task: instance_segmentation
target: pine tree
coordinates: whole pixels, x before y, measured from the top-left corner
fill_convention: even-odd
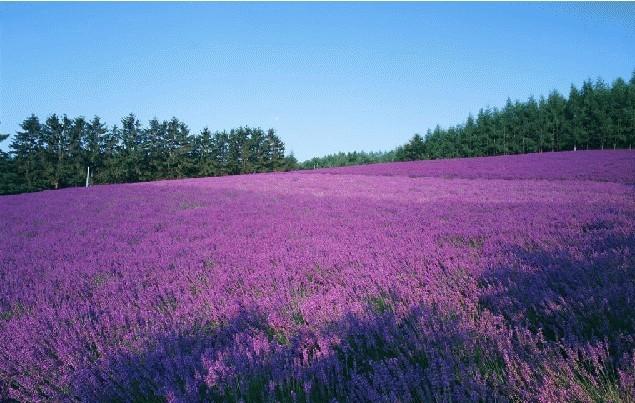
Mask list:
[[[168,177],[166,163],[168,154],[167,133],[167,122],[161,122],[155,117],[149,121],[149,126],[144,131],[143,142],[141,146],[144,163],[144,169],[141,174],[143,180],[150,180]]]
[[[566,123],[565,132],[566,133],[564,141],[566,145],[564,149],[572,150],[576,150],[584,146],[587,138],[587,134],[584,122],[584,109],[582,96],[579,90],[572,84],[570,91],[565,110]]]
[[[251,129],[248,141],[248,161],[246,171],[249,172],[261,172],[266,170],[267,152],[266,135],[261,128]]]
[[[104,158],[103,151],[101,148],[102,141],[108,130],[105,124],[101,122],[100,117],[96,116],[86,125],[84,140],[84,158],[87,168],[90,167],[91,173],[91,181],[95,176],[95,172],[100,172],[103,167]]]
[[[298,165],[298,162],[292,151],[289,155],[283,158],[283,165],[282,170],[285,171],[289,171],[297,169]]]
[[[121,149],[119,153],[119,157],[120,171],[125,182],[134,182],[140,180],[142,168],[143,156],[143,151],[141,147],[141,125],[133,113],[122,119],[121,138]]]
[[[464,139],[466,145],[466,149],[465,156],[470,157],[477,155],[476,146],[476,139],[477,135],[476,126],[476,122],[472,114],[469,114],[465,124],[464,131],[465,132]]]
[[[274,129],[268,129],[266,136],[266,144],[265,148],[266,158],[265,166],[267,171],[276,171],[284,169],[286,163],[285,160],[285,149],[284,144],[281,140],[275,133]]]
[[[96,173],[96,179],[98,183],[119,183],[124,182],[126,176],[121,163],[121,146],[122,140],[121,135],[121,131],[117,125],[114,125],[111,130],[107,131],[100,141],[100,151],[102,155],[102,170]]]
[[[202,132],[193,140],[193,159],[195,167],[195,175],[204,177],[217,175],[219,171],[216,166],[216,162],[214,152],[214,146],[213,135],[207,127],[202,130]]]
[[[86,135],[86,129],[87,123],[83,117],[78,117],[71,121],[68,131],[68,147],[64,158],[63,183],[67,186],[81,186],[85,182],[86,172],[85,154],[83,146],[83,142]]]
[[[628,147],[630,111],[635,111],[635,102],[633,105],[633,109],[629,108],[630,104],[629,95],[629,84],[619,77],[618,79],[614,81],[610,90],[609,101],[609,108],[610,120],[612,124],[610,131],[610,138],[609,142],[612,148],[624,147]]]
[[[559,92],[554,90],[549,95],[547,100],[545,113],[546,113],[547,130],[549,134],[549,142],[551,151],[558,151],[562,150],[561,138],[565,119],[566,100]]]
[[[43,139],[42,126],[35,115],[32,115],[23,121],[21,126],[22,131],[18,131],[14,137],[10,145],[11,151],[15,159],[15,167],[18,178],[25,184],[25,188],[30,191],[46,188],[43,169]]]
[[[516,127],[515,120],[515,108],[510,98],[507,98],[506,103],[500,115],[502,135],[502,143],[503,141],[502,152],[504,154],[515,153],[514,146],[514,131]]]
[[[230,145],[229,134],[225,131],[216,131],[213,136],[213,151],[212,153],[214,161],[214,166],[216,170],[215,175],[226,175],[230,173],[230,168],[229,155]]]
[[[607,145],[612,134],[611,131],[613,125],[611,119],[610,106],[611,108],[610,97],[610,90],[606,83],[599,78],[594,85],[591,100],[592,110],[588,111],[592,117],[595,125],[595,130],[592,134],[594,138],[593,144],[593,148],[597,148],[604,149]]]
[[[538,134],[540,131],[539,106],[534,97],[530,96],[524,108],[522,108],[523,114],[522,113],[521,123],[522,143],[523,153],[529,153],[538,151]]]
[[[56,189],[66,185],[65,180],[68,177],[65,174],[68,169],[66,162],[66,158],[69,152],[70,138],[70,131],[72,127],[72,121],[64,114],[61,120],[55,113],[47,118],[42,131],[43,135],[44,175],[49,186]]]
[[[625,136],[628,147],[630,150],[635,144],[635,69],[629,82],[628,99],[626,103],[626,116],[627,122],[625,125],[627,129],[626,130]]]
[[[426,152],[426,145],[424,140],[422,136],[416,133],[409,142],[403,146],[403,147],[400,151],[399,159],[407,161],[421,159],[425,158]]]
[[[12,159],[10,154],[0,149],[0,194],[8,194],[21,192],[30,190],[21,185],[17,172],[14,159]],[[0,134],[0,143],[1,143],[7,140],[9,136],[8,134]]]
[[[245,172],[246,158],[248,155],[248,139],[247,132],[243,127],[231,130],[228,135],[227,160],[226,166],[228,174],[239,174]]]
[[[185,176],[190,167],[190,142],[189,129],[184,123],[180,122],[177,118],[173,117],[166,125],[166,139],[165,146],[167,153],[165,171],[165,177],[170,178],[181,178]]]

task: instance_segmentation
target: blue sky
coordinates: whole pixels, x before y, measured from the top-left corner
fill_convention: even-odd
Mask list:
[[[111,125],[132,111],[144,122],[153,117],[164,119],[176,116],[188,123],[193,132],[208,126],[213,130],[248,125],[274,128],[300,160],[337,151],[390,149],[437,124],[444,126],[458,123],[481,107],[503,105],[506,98],[525,99],[530,95],[547,94],[552,88],[567,93],[570,84],[599,76],[610,82],[619,76],[628,79],[635,68],[635,4],[473,3],[219,3],[213,4],[191,3],[1,3],[0,8],[0,132],[15,133],[21,121],[33,112],[43,118],[52,112],[91,117],[97,113]]]

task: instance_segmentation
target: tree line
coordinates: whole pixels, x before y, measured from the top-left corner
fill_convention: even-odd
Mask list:
[[[212,176],[291,170],[298,164],[293,155],[285,155],[285,145],[272,128],[266,131],[259,128],[242,127],[228,131],[211,132],[207,127],[194,136],[186,124],[176,118],[162,121],[154,118],[144,128],[134,114],[124,117],[119,125],[108,127],[98,116],[89,121],[82,117],[71,118],[52,114],[43,122],[35,115],[25,118],[10,144],[10,153],[0,152],[0,193],[15,193],[84,185],[87,179],[87,171],[90,166],[89,183],[120,183],[189,177]],[[0,142],[7,139],[8,135],[0,135]]]
[[[272,129],[242,127],[228,131],[212,132],[206,128],[196,135],[191,134],[187,125],[176,118],[165,121],[153,119],[144,128],[133,114],[124,117],[119,125],[108,127],[98,116],[89,121],[82,117],[71,119],[66,116],[51,115],[43,123],[34,114],[22,122],[21,128],[12,139],[9,154],[0,150],[0,193],[15,193],[84,185],[88,166],[91,170],[90,183],[117,183],[188,177],[211,176],[304,169],[395,161],[482,156],[585,149],[632,148],[635,142],[635,71],[629,81],[619,78],[609,85],[600,79],[584,81],[580,89],[572,84],[567,97],[554,90],[547,97],[531,98],[524,102],[507,100],[503,108],[481,108],[476,117],[469,115],[463,123],[444,129],[438,125],[423,136],[416,134],[405,144],[387,152],[343,152],[310,159],[299,164],[293,155],[285,155],[285,145]],[[9,135],[0,135],[0,142],[7,139]]]
[[[542,96],[537,100],[532,96],[525,102],[507,100],[503,108],[481,108],[476,117],[471,115],[461,124],[444,129],[437,125],[433,130],[428,130],[424,136],[416,134],[405,144],[387,152],[358,152],[338,153],[310,159],[300,164],[300,169],[310,169],[384,162],[463,157],[489,156],[538,152],[586,149],[624,148],[631,149],[635,142],[635,71],[629,82],[619,77],[610,86],[602,80],[586,80],[580,88],[572,84],[567,98],[554,89],[546,98]]]
[[[415,134],[408,143],[395,149],[395,160],[409,160],[483,156],[586,149],[631,149],[635,142],[635,71],[628,83],[620,77],[610,85],[601,80],[586,80],[579,89],[572,84],[567,98],[554,89],[546,98],[542,95],[537,101],[533,96],[524,102],[508,100],[503,108],[481,108],[476,117],[470,115],[464,123],[444,129],[438,126],[433,130],[428,130],[425,136]]]
[[[395,161],[395,151],[380,151],[374,152],[354,151],[352,152],[342,152],[331,154],[325,156],[312,158],[303,162],[299,166],[300,169],[314,169],[328,167],[332,167],[367,164],[374,163]]]

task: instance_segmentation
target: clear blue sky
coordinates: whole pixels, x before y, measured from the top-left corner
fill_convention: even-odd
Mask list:
[[[208,125],[212,131],[244,125],[274,127],[300,160],[337,151],[390,149],[437,123],[446,126],[461,122],[470,112],[475,113],[480,107],[503,105],[506,98],[523,99],[557,89],[568,93],[569,84],[600,76],[609,82],[620,76],[628,79],[635,68],[635,4],[544,4],[332,3],[254,3],[180,4],[176,3],[0,4],[0,132],[14,133],[22,120],[34,112],[42,118],[53,112],[91,117],[97,113],[111,125],[132,111],[144,122],[155,116],[163,120],[177,115],[195,132]]]

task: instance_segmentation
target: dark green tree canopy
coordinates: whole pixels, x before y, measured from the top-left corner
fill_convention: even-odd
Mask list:
[[[297,162],[294,158],[285,156],[285,145],[272,128],[267,131],[258,128],[243,127],[226,132],[212,132],[206,128],[199,134],[192,134],[187,125],[175,117],[164,122],[154,118],[144,127],[133,113],[121,119],[121,126],[116,125],[109,128],[97,115],[89,121],[82,117],[72,118],[51,114],[42,125],[39,118],[33,115],[24,120],[10,144],[10,153],[0,153],[0,164],[2,169],[0,193],[15,193],[84,185],[90,168],[89,183],[116,183],[203,176],[209,176],[287,170],[296,168]],[[9,135],[0,135],[0,142],[7,139]]]
[[[266,131],[259,128],[241,127],[225,131],[212,132],[206,128],[194,135],[185,123],[174,117],[168,120],[151,119],[145,128],[132,113],[123,118],[119,124],[109,128],[97,115],[88,121],[82,117],[73,118],[51,114],[43,124],[35,114],[25,119],[11,140],[9,153],[0,153],[1,174],[0,193],[12,193],[84,185],[89,166],[91,183],[114,183],[176,178],[306,169],[393,161],[482,156],[585,149],[632,148],[635,142],[635,70],[628,82],[620,78],[609,84],[600,79],[583,81],[581,88],[571,85],[567,97],[553,90],[547,96],[529,97],[526,102],[507,100],[502,108],[491,107],[481,108],[475,116],[469,115],[463,123],[444,129],[438,125],[423,136],[416,134],[405,144],[387,152],[342,152],[308,160],[299,165],[293,154],[285,155],[285,145],[272,128]],[[0,135],[0,142],[7,139],[7,135]]]
[[[432,131],[428,131],[424,139],[416,135],[406,144],[397,148],[395,156],[397,160],[429,159],[480,156],[583,149],[632,148],[635,142],[635,71],[629,82],[619,78],[610,85],[600,79],[585,81],[580,89],[572,85],[567,98],[555,90],[546,97],[531,97],[525,102],[507,100],[502,109],[492,108],[479,109],[476,119],[470,115],[464,123],[445,129],[437,127]]]

